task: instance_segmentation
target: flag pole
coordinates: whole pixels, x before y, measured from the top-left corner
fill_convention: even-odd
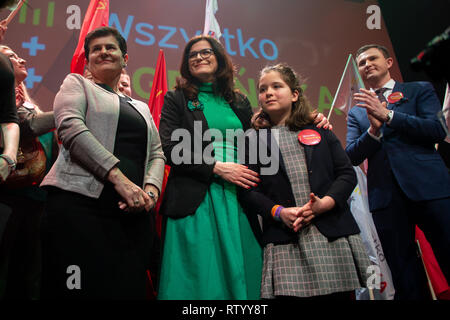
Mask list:
[[[369,289],[369,299],[373,301],[374,300],[375,300],[374,294],[373,292],[373,288],[369,288],[368,291]]]
[[[447,134],[445,139],[444,141],[448,143],[450,143],[450,135],[449,131],[450,123],[450,89],[448,81],[446,87],[446,88],[443,105],[442,110],[442,114],[444,122],[442,124]],[[439,119],[441,120],[441,116]]]
[[[220,27],[217,20],[215,16],[215,14],[218,10],[218,5],[217,0],[206,0],[205,13],[205,19],[203,33],[204,36],[210,35],[219,41],[220,38],[222,34],[220,30]]]
[[[418,247],[419,252],[421,259],[426,275],[429,289],[433,300],[437,300],[437,298],[434,291],[429,275],[423,258],[421,247],[419,241],[420,240],[416,240],[416,243]]]
[[[349,54],[349,56],[346,63],[343,74],[342,75],[337,89],[335,95],[333,99],[332,105],[330,109],[328,114],[327,119],[329,122],[333,109],[334,109],[334,105],[336,101],[338,94],[342,85],[343,81],[344,80],[347,68],[351,60],[352,54]]]
[[[5,20],[5,24],[3,25],[7,26],[11,21],[20,9],[25,2],[25,0],[21,0],[19,4],[17,6],[9,15]]]

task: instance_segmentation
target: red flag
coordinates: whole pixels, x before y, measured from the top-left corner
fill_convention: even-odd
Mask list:
[[[420,245],[423,261],[432,285],[434,291],[438,299],[446,300],[450,300],[450,288],[445,277],[442,272],[435,257],[432,249],[423,232],[416,226],[415,233],[416,240],[418,240]]]
[[[97,28],[104,26],[108,26],[109,16],[109,0],[91,0],[84,19],[80,33],[78,44],[73,56],[71,64],[71,73],[77,73],[83,75],[84,71],[85,64],[85,60],[84,41],[87,34],[91,31]]]
[[[160,117],[165,95],[167,91],[167,85],[166,66],[164,54],[163,50],[160,49],[157,61],[157,65],[156,67],[148,105],[156,126],[159,130]]]
[[[162,107],[164,102],[164,97],[168,89],[167,88],[166,64],[163,50],[160,50],[157,61],[157,65],[155,71],[152,87],[149,100],[148,105],[156,126],[159,129],[160,120]],[[157,203],[155,208],[156,214],[156,228],[159,235],[161,235],[161,230],[162,218],[159,212],[160,206],[162,201],[167,180],[170,171],[170,167],[166,165],[165,168],[164,177],[160,196]]]

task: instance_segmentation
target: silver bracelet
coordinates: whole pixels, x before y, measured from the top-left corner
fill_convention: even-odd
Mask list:
[[[0,158],[3,158],[7,163],[10,170],[10,171],[14,171],[16,168],[16,162],[14,162],[14,160],[7,155],[5,154],[0,154]]]
[[[156,198],[155,194],[151,191],[149,191],[145,193],[152,199],[152,200],[156,202]]]

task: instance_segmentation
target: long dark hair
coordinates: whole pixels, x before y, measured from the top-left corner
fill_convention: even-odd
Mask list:
[[[286,124],[290,130],[295,131],[306,125],[312,124],[317,112],[313,110],[307,98],[303,93],[300,82],[300,78],[293,68],[285,63],[281,63],[263,68],[260,73],[260,79],[265,74],[272,71],[278,72],[283,80],[289,87],[293,94],[296,90],[298,93],[298,97],[297,101],[293,102],[290,117],[286,120]],[[263,114],[262,116],[269,117]]]
[[[234,89],[234,68],[230,57],[229,57],[221,43],[214,38],[209,36],[196,36],[190,39],[184,50],[180,70],[181,76],[176,79],[176,89],[182,89],[186,97],[190,100],[196,100],[198,95],[200,82],[199,80],[191,75],[189,68],[189,54],[192,46],[196,43],[202,40],[208,41],[212,49],[217,60],[218,66],[215,76],[215,80],[213,84],[214,93],[223,97],[229,104],[235,100]]]

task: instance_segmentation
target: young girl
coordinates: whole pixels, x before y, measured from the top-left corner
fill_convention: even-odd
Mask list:
[[[254,164],[250,161],[245,161],[250,169],[259,173],[261,181],[257,186],[240,190],[240,203],[251,216],[261,215],[263,219],[262,241],[264,246],[264,262],[261,289],[261,298],[269,299],[283,297],[350,299],[354,289],[365,286],[366,270],[370,263],[359,234],[359,229],[347,205],[347,200],[356,185],[356,176],[349,160],[339,141],[331,131],[315,128],[312,123],[311,108],[301,89],[298,77],[292,68],[284,64],[280,64],[262,69],[259,81],[259,102],[264,116],[273,129],[262,129],[253,132],[249,135],[258,142],[258,148],[270,148],[272,157],[278,154],[279,168],[274,175],[263,175],[261,160]],[[246,159],[251,159],[252,149],[247,144]],[[261,134],[263,130],[267,130],[267,135]],[[276,135],[278,139],[273,139],[272,135]]]

